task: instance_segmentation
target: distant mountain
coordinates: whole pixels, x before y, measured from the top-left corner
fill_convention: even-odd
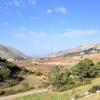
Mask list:
[[[100,44],[87,44],[85,45],[81,45],[77,47],[69,49],[62,51],[60,51],[57,53],[50,55],[50,57],[62,56],[66,56],[77,55],[82,55],[95,53],[99,53],[100,51]]]
[[[9,46],[5,46],[0,44],[0,56],[1,58],[10,59],[18,59],[16,60],[24,59],[27,57],[21,52],[16,49]]]

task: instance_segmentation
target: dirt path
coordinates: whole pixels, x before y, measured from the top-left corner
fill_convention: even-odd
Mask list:
[[[21,97],[31,95],[36,93],[47,92],[49,90],[47,89],[42,89],[40,90],[31,90],[27,92],[20,93],[12,95],[1,97],[0,96],[0,100],[13,100],[17,98],[17,97]]]
[[[100,92],[96,93],[94,93],[84,97],[79,99],[80,100],[100,100]]]

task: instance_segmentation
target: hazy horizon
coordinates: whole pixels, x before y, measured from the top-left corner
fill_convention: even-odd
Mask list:
[[[0,0],[0,44],[8,45],[13,47],[19,50],[25,54],[31,56],[41,56],[57,52],[61,50],[66,50],[64,49],[75,47],[79,45],[91,43],[91,44],[96,43],[100,43],[100,15],[99,10],[100,12],[100,5],[99,7],[100,1],[98,0],[70,0]]]

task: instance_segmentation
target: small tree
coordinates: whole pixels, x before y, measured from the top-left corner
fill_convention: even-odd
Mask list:
[[[93,61],[87,58],[83,60],[82,60],[77,64],[74,66],[73,65],[72,72],[72,73],[76,75],[82,80],[84,79],[82,78],[87,78],[96,76],[95,75],[94,65]]]
[[[61,84],[65,84],[69,85],[74,84],[73,77],[72,79],[71,74],[67,69],[62,73],[61,78]]]
[[[49,82],[54,85],[59,84],[60,84],[60,77],[61,79],[60,74],[60,69],[57,65],[55,68],[55,66],[52,68],[51,69],[47,75],[48,77]]]
[[[3,80],[8,79],[10,75],[10,70],[8,68],[4,67],[5,68],[1,68],[0,71],[0,76],[1,76]]]
[[[97,62],[94,67],[95,70],[97,74],[100,74],[100,62]]]

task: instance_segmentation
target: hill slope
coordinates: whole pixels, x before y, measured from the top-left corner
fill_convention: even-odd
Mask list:
[[[69,55],[82,55],[86,54],[99,53],[100,51],[100,44],[88,44],[84,45],[81,45],[77,47],[69,49],[63,51],[59,51],[59,52],[51,55],[51,57],[61,56],[66,55],[66,56]]]
[[[2,45],[0,43],[0,57],[7,59],[11,58],[14,59],[20,60],[21,59],[25,59],[27,57],[25,55],[16,49],[11,47]]]
[[[15,85],[15,81],[19,81],[19,78],[20,80],[23,79],[20,74],[20,78],[19,76],[20,73],[25,71],[27,70],[25,70],[22,68],[21,68],[18,66],[4,59],[0,58],[0,87],[4,85],[6,82],[7,84],[12,83],[8,80],[15,80],[14,83]]]

